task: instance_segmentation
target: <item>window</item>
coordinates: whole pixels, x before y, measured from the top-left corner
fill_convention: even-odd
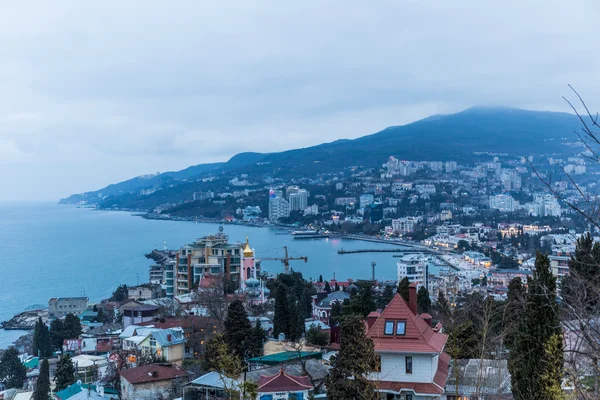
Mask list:
[[[406,321],[397,321],[396,326],[396,335],[405,335],[406,329]]]
[[[385,324],[384,334],[387,335],[393,335],[394,331],[394,321],[386,321]]]
[[[412,374],[412,356],[406,356],[405,359],[405,363],[406,373],[408,374]]]
[[[413,400],[413,396],[411,394],[407,394],[406,396],[406,400]]]

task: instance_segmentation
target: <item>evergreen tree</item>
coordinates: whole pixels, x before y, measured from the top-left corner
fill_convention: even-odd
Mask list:
[[[224,322],[225,331],[223,336],[228,347],[240,360],[244,360],[246,347],[245,345],[246,339],[250,337],[252,327],[248,319],[247,313],[241,300],[235,300],[228,307],[227,317]]]
[[[323,282],[323,278],[322,275],[319,275],[319,280],[317,281],[322,283]]]
[[[357,281],[358,293],[351,298],[350,302],[350,306],[343,309],[343,313],[346,315],[359,315],[364,318],[372,311],[376,310],[375,302],[372,295],[372,283],[369,281]]]
[[[329,339],[328,334],[318,329],[315,325],[311,325],[309,329],[306,333],[306,339],[307,343],[312,345],[319,346],[325,346],[329,343]]]
[[[51,346],[54,351],[61,351],[64,339],[64,329],[62,320],[58,319],[54,319],[50,325],[50,331],[49,333]]]
[[[399,293],[405,301],[409,302],[409,289],[410,283],[408,278],[404,277],[399,283],[398,286],[397,293]]]
[[[565,302],[573,308],[591,313],[595,312],[600,304],[600,293],[597,289],[600,285],[600,243],[595,242],[589,233],[580,237],[577,241],[575,252],[569,263],[569,274],[563,278],[561,294]]]
[[[287,334],[290,329],[290,311],[288,303],[288,299],[287,288],[285,285],[281,284],[276,287],[275,300],[274,310],[273,331],[274,336],[277,337],[281,333]]]
[[[417,304],[418,312],[421,313],[430,313],[431,309],[431,301],[428,290],[424,287],[426,286],[421,286],[418,291],[417,294]]]
[[[552,275],[549,258],[538,252],[536,256],[536,263],[533,277],[528,280],[528,290],[525,300],[525,310],[517,334],[514,350],[510,352],[508,367],[511,374],[512,391],[516,400],[542,400],[551,399],[556,387],[560,387],[562,374],[562,331],[558,315],[558,305],[556,299],[556,280]]]
[[[35,356],[39,355],[40,342],[41,336],[41,327],[42,323],[41,316],[38,321],[36,321],[34,329],[34,332],[32,342],[32,351]]]
[[[117,288],[113,293],[110,299],[110,301],[121,302],[128,299],[128,290],[126,285],[122,284],[117,287]]]
[[[340,302],[336,301],[331,305],[330,317],[329,320],[329,325],[330,327],[334,327],[339,325],[342,314],[342,305]]]
[[[57,363],[55,375],[54,379],[56,384],[56,391],[62,390],[75,383],[76,379],[74,366],[70,356],[66,354],[60,357]]]
[[[19,359],[19,354],[15,347],[11,347],[5,351],[0,360],[0,382],[2,382],[7,389],[13,388],[18,389],[22,389],[26,376],[26,369]]]
[[[325,282],[324,289],[327,293],[331,293],[331,288],[329,284],[329,282]]]
[[[223,334],[215,334],[206,344],[204,359],[204,368],[209,371],[219,371],[219,364],[218,360],[219,356],[219,350],[223,345],[226,346],[225,340]]]
[[[65,318],[63,325],[63,335],[64,339],[74,339],[79,338],[82,332],[81,324],[79,318],[72,313],[68,313]]]
[[[311,317],[312,313],[312,299],[313,291],[307,287],[304,287],[300,299],[299,308],[301,316],[305,319]]]
[[[381,309],[385,308],[391,301],[393,298],[394,294],[393,290],[395,289],[391,286],[387,285],[385,285],[384,290],[380,297],[377,300],[377,307]]]
[[[257,319],[253,328],[247,341],[247,346],[249,354],[249,357],[259,357],[263,355],[264,347],[264,343],[266,339],[266,335],[260,324],[259,320]]]
[[[33,400],[50,400],[50,385],[49,368],[49,364],[47,359],[43,359],[43,360],[40,366],[40,371],[33,396]]]
[[[341,325],[341,336],[340,351],[332,363],[332,368],[329,375],[326,379],[327,391],[327,398],[333,400],[361,399],[368,400],[377,400],[374,384],[366,378],[367,374],[375,370],[377,361],[375,356],[373,343],[366,335],[364,321],[359,315],[346,317]]]
[[[36,356],[46,358],[52,356],[52,346],[49,332],[47,327],[43,322],[41,317],[39,317],[38,321],[36,321],[34,332],[33,341],[32,348],[33,346],[33,354]]]
[[[524,314],[525,300],[525,290],[520,277],[515,277],[510,282],[508,288],[504,321],[505,343],[506,348],[512,352],[515,348],[517,335],[519,330],[520,322]]]

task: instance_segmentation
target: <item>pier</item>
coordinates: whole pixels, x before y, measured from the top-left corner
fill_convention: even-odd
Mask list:
[[[338,252],[338,254],[345,254],[368,253],[401,253],[408,254],[429,253],[433,252],[430,250],[425,250],[403,249],[366,249],[344,250],[342,247]]]

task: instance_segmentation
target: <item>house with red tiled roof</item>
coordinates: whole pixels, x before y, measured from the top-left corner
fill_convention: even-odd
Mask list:
[[[271,376],[260,376],[258,383],[258,399],[263,400],[286,400],[290,399],[297,400],[304,400],[308,399],[310,394],[314,389],[308,376],[298,376],[287,374],[282,367],[278,374]]]
[[[181,386],[189,381],[189,374],[175,364],[162,363],[160,364],[151,364],[139,367],[127,369],[120,371],[121,393],[123,400],[133,400],[154,399],[166,397],[171,398],[181,394]]]
[[[443,398],[444,390],[448,375],[448,370],[450,357],[443,351],[448,337],[441,332],[441,325],[431,328],[431,315],[417,313],[417,287],[414,283],[409,286],[409,300],[408,304],[398,293],[381,313],[373,312],[367,317],[367,335],[373,341],[375,353],[380,361],[377,371],[370,374],[369,379],[373,381],[378,391],[390,400],[438,400]]]

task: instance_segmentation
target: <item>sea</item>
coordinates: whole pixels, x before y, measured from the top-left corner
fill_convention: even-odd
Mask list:
[[[146,219],[128,212],[116,211],[101,211],[73,206],[53,204],[0,204],[0,281],[2,285],[0,292],[0,322],[7,319],[33,305],[46,305],[51,297],[88,296],[93,303],[107,298],[119,284],[135,285],[147,282],[152,261],[144,257],[153,249],[166,247],[176,249],[205,235],[218,232],[220,224]],[[224,231],[232,242],[244,242],[247,236],[258,257],[283,257],[283,246],[288,246],[290,256],[308,256],[308,262],[291,260],[291,268],[302,272],[306,278],[318,279],[321,274],[324,279],[371,279],[371,262],[376,261],[376,278],[382,280],[396,280],[396,261],[391,253],[338,254],[339,249],[374,249],[391,248],[389,244],[339,239],[321,239],[299,240],[277,228],[225,224]],[[0,330],[0,348],[4,348],[18,338],[22,332]],[[274,275],[283,271],[280,261],[262,261],[262,269]]]

